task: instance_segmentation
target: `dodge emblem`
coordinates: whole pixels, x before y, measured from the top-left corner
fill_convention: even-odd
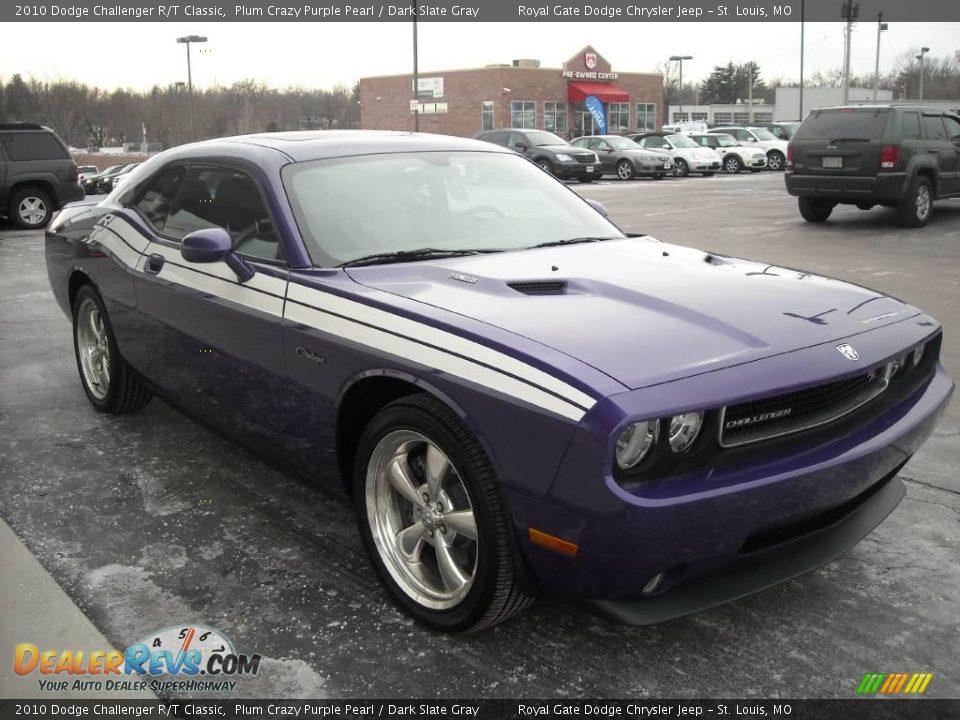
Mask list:
[[[837,350],[846,358],[851,361],[855,361],[859,359],[859,354],[855,348],[848,344],[842,344],[837,346]]]

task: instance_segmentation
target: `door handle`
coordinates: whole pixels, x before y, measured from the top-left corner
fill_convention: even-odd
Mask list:
[[[161,271],[166,259],[162,255],[156,254],[150,254],[147,259],[144,270],[147,273],[156,275]]]

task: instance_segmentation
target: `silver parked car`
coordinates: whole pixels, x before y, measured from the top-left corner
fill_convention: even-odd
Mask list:
[[[643,149],[633,141],[618,135],[594,135],[580,137],[571,142],[574,146],[592,150],[599,156],[603,174],[613,174],[622,180],[629,180],[639,175],[660,179],[674,171],[674,165],[668,155]]]
[[[724,172],[732,174],[740,173],[743,169],[748,169],[753,172],[759,172],[767,167],[767,155],[761,150],[753,147],[747,148],[731,135],[719,133],[692,133],[688,136],[695,142],[703,147],[712,149],[720,158]]]

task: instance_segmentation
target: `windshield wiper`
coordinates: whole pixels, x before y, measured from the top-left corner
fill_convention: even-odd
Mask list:
[[[571,238],[559,240],[543,242],[529,247],[528,249],[569,245],[596,242],[618,239],[614,237],[581,237],[577,238]]]
[[[370,265],[438,258],[462,256],[496,252],[501,252],[501,250],[493,249],[454,249],[420,248],[419,249],[405,250],[383,253],[377,253],[350,260],[342,263],[337,267],[344,267]]]

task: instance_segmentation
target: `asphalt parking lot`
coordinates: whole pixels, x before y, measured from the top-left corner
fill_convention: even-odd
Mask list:
[[[909,495],[884,524],[843,558],[814,573],[727,606],[655,627],[633,628],[613,625],[544,599],[519,618],[480,635],[449,637],[422,630],[390,605],[366,563],[349,506],[274,469],[156,400],[138,415],[114,418],[92,413],[77,379],[68,323],[56,306],[47,283],[40,235],[0,227],[0,515],[101,632],[120,647],[156,630],[190,621],[222,629],[241,650],[266,657],[258,678],[239,685],[237,695],[271,697],[852,697],[865,672],[933,672],[927,697],[960,697],[960,625],[960,565],[956,561],[960,524],[960,402],[952,404],[931,441],[903,472]],[[940,203],[928,227],[907,231],[892,224],[892,210],[839,209],[823,227],[804,224],[777,173],[574,186],[576,191],[602,202],[625,231],[652,233],[662,240],[819,272],[881,289],[926,309],[945,325],[944,364],[956,377],[960,370],[960,202]]]

